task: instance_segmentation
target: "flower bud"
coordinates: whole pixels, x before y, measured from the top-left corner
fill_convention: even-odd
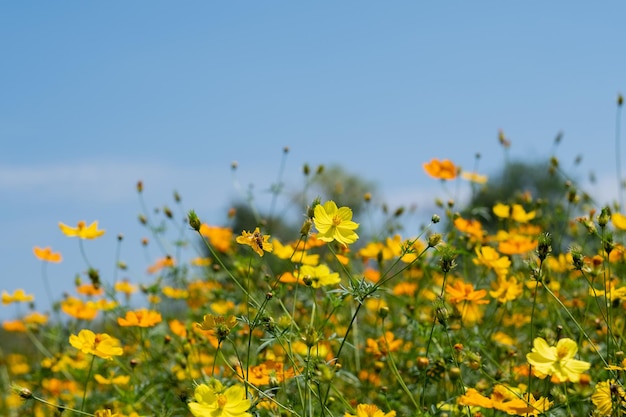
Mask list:
[[[140,193],[143,191],[143,183],[141,180],[137,182],[136,187],[137,192]]]
[[[435,224],[439,223],[441,219],[439,215],[435,214],[433,214],[431,218],[431,222],[434,224]]]
[[[451,367],[448,372],[448,374],[450,378],[451,381],[455,381],[459,379],[461,376],[461,369],[458,367]]]
[[[537,252],[538,258],[543,262],[546,258],[552,251],[551,245],[552,239],[550,233],[547,232],[540,235],[538,239],[538,243]]]
[[[312,227],[312,222],[310,218],[307,218],[303,223],[300,230],[300,235],[303,236],[308,236]]]
[[[601,228],[603,228],[607,225],[609,221],[611,216],[611,212],[609,206],[605,207],[601,210],[601,214],[598,217],[598,223]]]
[[[442,237],[441,234],[437,233],[430,235],[428,239],[428,247],[434,247],[438,245],[441,241]]]
[[[190,210],[188,214],[188,220],[190,227],[194,230],[199,232],[201,226],[201,222],[194,210]]]

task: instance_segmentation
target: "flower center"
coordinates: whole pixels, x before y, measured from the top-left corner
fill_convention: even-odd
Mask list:
[[[563,346],[561,346],[556,349],[557,360],[561,360],[568,356],[569,352],[567,348]]]
[[[335,215],[332,220],[333,225],[336,226],[340,225],[342,221],[342,220],[339,216]]]
[[[222,394],[218,394],[217,397],[217,403],[219,408],[222,409],[223,409],[227,402],[227,398],[226,396]]]

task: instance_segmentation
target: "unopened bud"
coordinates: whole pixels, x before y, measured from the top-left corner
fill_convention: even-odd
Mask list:
[[[188,214],[188,220],[190,227],[194,230],[199,232],[201,226],[201,222],[194,210],[190,210]]]
[[[137,192],[141,193],[143,190],[143,183],[141,180],[137,182],[136,187]]]
[[[431,221],[434,225],[435,224],[439,223],[441,219],[439,215],[435,214],[431,217]]]
[[[609,206],[605,207],[601,210],[601,214],[598,217],[598,223],[601,228],[604,228],[608,223],[610,219],[611,215],[611,211],[609,207],[607,207]]]
[[[300,235],[303,236],[308,236],[312,227],[313,222],[312,222],[310,218],[307,218],[303,223],[301,228],[300,231]]]
[[[550,233],[547,232],[540,235],[538,239],[537,255],[542,262],[546,259],[546,258],[552,251],[551,243],[552,239]]]
[[[437,233],[430,235],[428,239],[428,246],[430,247],[434,247],[438,245],[441,241],[442,237],[441,234]]]

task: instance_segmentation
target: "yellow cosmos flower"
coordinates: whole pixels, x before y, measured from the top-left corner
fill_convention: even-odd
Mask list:
[[[523,293],[523,286],[521,282],[518,282],[517,278],[513,277],[507,278],[503,275],[499,275],[496,282],[492,282],[491,286],[493,290],[489,291],[490,296],[496,299],[500,303],[504,303],[515,300]]]
[[[315,206],[313,219],[315,227],[318,231],[317,238],[325,242],[331,242],[334,240],[345,246],[353,243],[358,239],[358,235],[353,231],[358,228],[359,224],[352,221],[352,210],[347,207],[338,208],[334,201],[328,201],[322,205],[320,204]]]
[[[95,411],[94,417],[116,417],[120,415],[116,413],[111,413],[113,412],[109,409],[103,409]]]
[[[258,227],[251,233],[247,231],[242,231],[242,235],[237,237],[236,240],[237,243],[250,246],[259,256],[263,256],[265,252],[272,252],[274,246],[269,241],[270,235],[262,235]]]
[[[190,402],[188,406],[192,414],[196,417],[251,417],[251,414],[247,412],[251,405],[250,399],[246,398],[245,389],[239,385],[234,385],[222,391],[221,383],[211,385],[201,384],[196,387],[194,391],[194,396],[195,402]]]
[[[626,230],[626,216],[620,213],[613,213],[611,216],[611,221],[616,228],[620,230]]]
[[[511,264],[511,262],[509,258],[505,256],[501,256],[495,249],[489,246],[483,246],[481,247],[476,247],[475,250],[477,257],[473,258],[472,260],[475,265],[483,265],[493,270],[497,276],[503,276],[507,275]]]
[[[343,417],[395,417],[397,411],[391,411],[387,413],[383,411],[377,406],[373,404],[359,404],[356,408],[356,415],[351,414],[346,412]]]
[[[130,375],[122,375],[116,376],[111,372],[108,377],[98,374],[94,375],[94,379],[101,385],[127,385],[130,381]]]
[[[504,204],[498,203],[492,209],[494,213],[497,217],[504,218],[510,218],[516,222],[521,223],[526,223],[536,217],[536,211],[526,212],[522,205],[516,204],[509,206]]]
[[[319,288],[323,286],[338,284],[341,280],[339,274],[330,270],[328,266],[323,264],[316,266],[304,265],[300,268],[298,276],[298,281],[314,288]]]
[[[46,262],[57,263],[62,262],[62,257],[61,253],[57,252],[52,252],[52,249],[49,247],[42,248],[38,247],[34,247],[33,250],[34,255],[39,259]]]
[[[115,283],[114,286],[115,291],[123,293],[128,296],[137,291],[138,287],[134,285],[127,280],[123,280]]]
[[[34,295],[30,294],[26,294],[23,289],[16,289],[12,295],[3,290],[2,295],[2,304],[7,305],[16,302],[32,302],[34,299]]]
[[[138,327],[152,327],[161,322],[163,318],[159,312],[150,310],[144,308],[133,311],[127,311],[125,318],[118,318],[117,321],[120,326],[127,327],[137,326]]]
[[[59,226],[63,234],[69,237],[78,237],[81,239],[93,239],[97,238],[101,236],[105,233],[105,230],[98,230],[98,221],[95,221],[87,227],[86,222],[82,220],[78,222],[77,227],[71,227],[59,221]]]
[[[120,346],[119,340],[112,337],[105,333],[97,334],[87,329],[83,329],[76,335],[72,334],[69,339],[70,344],[84,353],[93,355],[105,359],[112,359],[113,356],[119,356],[123,354],[123,350]]]
[[[462,172],[461,176],[465,180],[479,184],[486,184],[488,179],[487,175],[483,175],[473,172]]]
[[[553,375],[557,377],[559,381],[566,382],[564,381],[578,382],[582,373],[589,369],[591,363],[574,359],[578,349],[576,342],[568,338],[559,339],[556,346],[549,346],[545,339],[539,337],[534,339],[532,352],[526,355],[527,360],[534,368],[535,372],[539,378],[544,378],[549,375]]]
[[[273,249],[274,254],[281,259],[289,260],[295,263],[305,264],[310,265],[317,265],[319,262],[319,254],[308,254],[306,251],[294,249],[293,245],[289,245],[287,244],[283,245],[279,240],[274,238],[272,241]]]
[[[228,336],[231,331],[237,324],[237,320],[235,316],[226,316],[228,317],[216,316],[211,314],[207,314],[203,316],[203,323],[194,323],[194,326],[199,329],[206,332],[215,333],[215,334],[220,342],[224,340]]]
[[[437,179],[448,180],[456,178],[458,174],[459,170],[450,160],[446,159],[441,161],[435,158],[429,162],[423,164],[423,168],[428,175],[432,177]]]
[[[23,320],[25,324],[44,325],[48,322],[48,316],[44,314],[34,311],[24,316]]]
[[[620,415],[626,407],[626,394],[622,386],[613,379],[605,381],[599,382],[596,386],[591,398],[593,404],[595,405],[600,416],[605,416]]]
[[[165,296],[169,298],[176,299],[185,299],[189,297],[189,291],[185,289],[181,288],[176,288],[169,286],[164,286],[162,291]]]

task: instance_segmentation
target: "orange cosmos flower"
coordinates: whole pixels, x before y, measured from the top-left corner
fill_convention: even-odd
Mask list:
[[[170,267],[174,267],[175,266],[175,262],[173,258],[171,256],[167,255],[166,257],[158,259],[154,264],[149,267],[148,266],[147,272],[151,274],[155,273],[159,271],[164,268]]]
[[[62,233],[69,237],[78,237],[81,239],[93,239],[97,238],[101,236],[105,233],[105,230],[98,230],[98,221],[95,221],[87,227],[86,222],[81,220],[77,223],[77,227],[71,227],[59,221],[59,228],[61,229]]]
[[[231,229],[229,228],[213,226],[210,226],[206,224],[202,224],[199,231],[202,236],[206,237],[211,245],[218,251],[224,253],[229,251],[232,243],[233,238],[233,234]]]
[[[96,305],[93,301],[84,302],[77,298],[69,297],[61,303],[61,310],[72,317],[79,319],[88,320],[93,320],[97,316],[98,312]]]
[[[144,308],[133,311],[127,311],[125,318],[118,318],[117,320],[119,325],[125,327],[137,326],[138,327],[152,327],[161,322],[162,321],[162,317],[160,313],[155,311],[149,310]]]
[[[62,261],[62,256],[60,252],[52,252],[51,248],[49,247],[42,248],[38,247],[34,247],[33,250],[34,255],[39,259],[43,261],[54,263],[58,263]]]
[[[473,285],[468,283],[467,284],[460,280],[457,280],[453,285],[447,284],[446,287],[446,292],[449,297],[449,301],[453,304],[461,304],[463,305],[459,308],[463,321],[469,324],[472,324],[482,319],[483,313],[479,306],[483,304],[488,304],[490,301],[482,299],[487,295],[487,291],[483,289],[479,290],[475,290]]]
[[[2,323],[2,327],[5,331],[10,332],[26,332],[26,327],[24,323],[20,320],[14,320],[10,321],[5,321]]]
[[[395,417],[397,412],[393,410],[386,413],[373,404],[358,404],[356,408],[356,416],[346,412],[343,417]]]
[[[247,382],[257,386],[269,385],[271,383],[281,382],[296,375],[293,369],[286,371],[285,372],[283,363],[282,363],[269,360],[264,363],[254,366],[249,367],[249,371],[247,375]],[[241,375],[246,374],[238,365],[236,368],[236,373],[241,379]]]
[[[77,287],[76,290],[78,293],[87,296],[96,296],[101,295],[104,293],[104,289],[101,287],[97,287],[90,283],[86,283]]]
[[[459,405],[472,407],[476,406],[489,409],[493,407],[493,402],[490,398],[486,397],[481,394],[474,388],[469,388],[464,392],[466,393],[457,398],[457,404]]]
[[[460,231],[470,236],[473,240],[477,241],[481,241],[484,237],[485,233],[480,222],[474,219],[465,219],[461,217],[457,217],[454,221],[454,226]]]
[[[429,162],[422,165],[426,173],[430,176],[437,179],[448,180],[456,178],[459,170],[450,160],[446,159],[441,161],[437,159],[433,159]]]
[[[498,246],[498,251],[506,255],[523,254],[527,253],[533,250],[537,247],[538,241],[526,236],[516,235],[511,235],[508,240],[501,241]]]

